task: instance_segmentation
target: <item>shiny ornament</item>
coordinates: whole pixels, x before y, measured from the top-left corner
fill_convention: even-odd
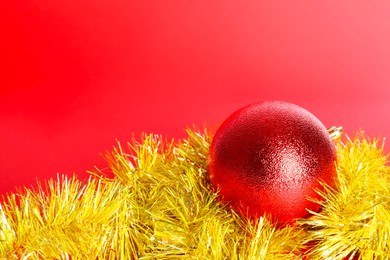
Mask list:
[[[322,189],[321,181],[333,186],[336,173],[335,162],[336,158],[335,145],[324,125],[313,115],[305,109],[290,103],[277,101],[272,102],[256,103],[242,108],[231,115],[220,127],[214,135],[209,154],[208,168],[210,180],[215,190],[219,192],[222,200],[227,203],[234,209],[250,219],[256,219],[266,214],[280,225],[293,224],[295,219],[309,216],[308,209],[318,213],[320,205],[307,199],[310,198],[320,200],[321,198],[316,191]]]

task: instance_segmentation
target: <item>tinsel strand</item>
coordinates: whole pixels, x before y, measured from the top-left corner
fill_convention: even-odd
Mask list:
[[[0,206],[0,257],[4,259],[305,259],[389,259],[390,209],[390,187],[388,158],[383,152],[383,147],[377,139],[370,139],[361,134],[344,142],[338,142],[337,184],[335,188],[326,187],[322,193],[323,201],[318,201],[322,206],[320,213],[312,212],[312,217],[300,220],[296,225],[277,229],[269,216],[262,217],[255,223],[244,219],[218,200],[218,193],[213,191],[208,181],[207,168],[208,149],[213,136],[207,129],[199,130],[187,129],[188,137],[178,141],[164,139],[156,135],[144,135],[141,142],[132,141],[125,149],[119,144],[106,158],[109,166],[115,177],[110,179],[97,169],[88,180],[81,181],[74,177],[62,176],[38,185],[36,189],[26,189],[7,196]]]

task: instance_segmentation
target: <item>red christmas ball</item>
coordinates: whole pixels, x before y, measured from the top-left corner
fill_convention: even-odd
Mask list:
[[[306,110],[291,103],[276,101],[271,102],[257,103],[244,107],[232,114],[220,127],[214,135],[209,154],[208,168],[210,180],[214,188],[220,192],[221,199],[231,205],[232,208],[251,219],[256,219],[265,214],[269,215],[280,225],[293,224],[295,219],[307,217],[309,213],[307,209],[318,212],[321,207],[307,198],[322,199],[314,189],[322,189],[321,181],[333,186],[336,173],[335,163],[336,157],[335,146],[325,127],[316,117]]]

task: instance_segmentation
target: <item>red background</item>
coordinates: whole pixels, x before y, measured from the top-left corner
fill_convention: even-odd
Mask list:
[[[344,1],[269,1],[163,0],[159,1],[97,0],[58,1],[21,0],[17,1],[2,1],[0,14],[0,193],[13,191],[15,186],[30,185],[36,181],[55,177],[57,172],[71,174],[76,172],[82,179],[93,166],[104,167],[105,163],[100,154],[112,148],[117,139],[124,142],[131,139],[132,133],[153,132],[176,138],[184,137],[184,127],[192,124],[216,126],[230,114],[243,105],[262,100],[283,100],[295,103],[311,111],[327,126],[343,125],[347,133],[354,134],[360,127],[370,134],[378,136],[390,136],[389,100],[390,96],[390,2],[358,0]]]

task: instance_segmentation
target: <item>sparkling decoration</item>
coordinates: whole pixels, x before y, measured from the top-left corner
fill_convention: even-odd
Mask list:
[[[309,218],[299,220],[297,225],[278,228],[265,216],[254,222],[243,218],[220,203],[210,186],[207,174],[207,161],[212,134],[206,130],[202,131],[188,129],[188,137],[179,141],[170,141],[155,135],[144,135],[141,143],[134,141],[127,146],[118,145],[107,157],[108,164],[115,177],[109,178],[99,170],[92,172],[89,180],[82,181],[74,177],[60,176],[56,179],[45,182],[32,190],[26,188],[15,194],[8,195],[0,205],[0,259],[203,259],[387,259],[390,254],[390,167],[382,146],[377,139],[370,139],[361,134],[344,142],[337,141],[337,176],[335,189],[326,186],[320,194],[323,199],[319,200],[322,210]]]
[[[239,212],[253,219],[257,219],[267,213],[280,225],[292,224],[295,219],[307,217],[309,213],[307,209],[317,212],[321,206],[307,198],[320,199],[320,195],[315,191],[322,188],[320,182],[324,182],[332,187],[336,173],[335,159],[336,161],[335,145],[327,130],[319,120],[306,110],[291,103],[276,101],[252,104],[241,109],[234,113],[220,126],[213,139],[210,150],[208,167],[211,181],[220,194],[222,199]]]

